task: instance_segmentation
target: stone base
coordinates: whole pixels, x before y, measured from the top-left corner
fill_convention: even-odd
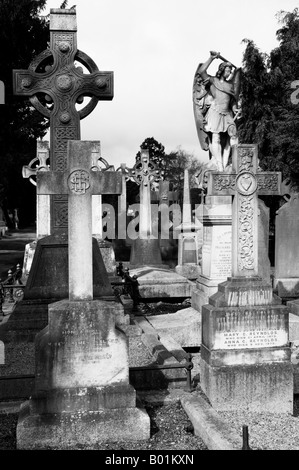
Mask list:
[[[142,239],[138,238],[133,241],[130,257],[130,270],[132,267],[153,266],[157,266],[161,267],[164,266],[162,260],[160,247],[158,239]]]
[[[201,273],[201,268],[199,265],[193,264],[186,264],[184,265],[177,265],[175,268],[176,273],[177,273],[182,276],[188,278],[186,279],[194,280],[198,278],[198,277]]]
[[[78,411],[40,415],[38,414],[30,414],[30,407],[29,402],[25,402],[21,407],[17,429],[17,449],[38,450],[44,450],[49,449],[56,450],[70,450],[97,449],[99,443],[112,441],[125,440],[142,440],[149,439],[150,435],[150,426],[149,417],[144,410],[137,408],[128,408],[104,409],[97,411]]]
[[[218,288],[218,284],[224,280],[220,279],[209,279],[203,276],[199,276],[196,282],[196,286],[194,288],[192,292],[191,301],[191,306],[200,312],[203,305],[209,304],[209,298],[217,292]]]
[[[122,330],[115,325],[116,320],[123,310],[122,304],[115,302],[106,302],[101,300],[77,301],[63,300],[49,305],[49,322],[46,328],[38,333],[35,340],[35,387],[28,403],[22,407],[17,428],[17,449],[61,449],[93,447],[100,441],[106,442],[121,439],[143,440],[149,438],[150,428],[150,420],[146,413],[136,407],[136,391],[129,383],[128,339]]]
[[[139,291],[142,298],[150,299],[163,298],[165,299],[170,298],[186,298],[191,296],[192,290],[194,284],[184,277],[170,270],[160,268],[149,265],[134,269],[130,269],[130,276],[137,275],[139,286]]]
[[[95,235],[92,236],[97,240],[98,244],[102,257],[107,273],[110,277],[112,274],[112,276],[116,275],[116,264],[114,248],[112,243],[107,241],[100,238]]]
[[[289,313],[289,340],[290,342],[299,341],[299,316],[291,313]]]
[[[225,411],[246,410],[254,412],[286,413],[293,414],[293,370],[292,365],[289,361],[277,363],[272,363],[245,365],[233,365],[218,367],[212,367],[202,359],[201,364],[201,387],[216,411]]]
[[[277,294],[280,297],[285,299],[298,298],[299,296],[299,278],[286,278],[284,279],[274,279],[274,290]]]
[[[169,335],[176,341],[179,343],[182,348],[187,347],[200,347],[201,341],[201,314],[196,310],[190,307],[171,314],[159,315],[154,315],[146,317],[149,322],[155,329],[159,336]]]

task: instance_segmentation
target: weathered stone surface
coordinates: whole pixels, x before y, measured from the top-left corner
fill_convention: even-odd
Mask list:
[[[46,450],[44,449],[63,450],[74,449],[81,450],[83,446],[86,449],[96,449],[97,443],[102,442],[121,440],[144,440],[149,439],[150,435],[149,430],[149,418],[145,410],[137,408],[108,409],[97,411],[79,411],[71,413],[63,413],[51,415],[47,414],[42,417],[39,415],[30,415],[28,401],[21,406],[20,416],[17,429],[17,448],[29,450]]]
[[[283,298],[295,298],[299,296],[299,246],[298,242],[299,230],[299,222],[298,218],[299,210],[299,204],[298,193],[290,190],[291,196],[289,200],[277,211],[275,227],[275,269],[274,288],[278,295]]]
[[[151,265],[130,270],[130,276],[137,275],[139,284],[139,290],[141,297],[146,298],[183,298],[190,297],[192,289],[193,283],[184,277],[172,271],[153,267]]]
[[[5,364],[5,347],[3,341],[0,341],[0,363],[1,365]]]
[[[17,445],[19,449],[65,449],[79,445],[95,446],[97,442],[122,439],[126,429],[126,439],[140,440],[149,438],[149,418],[145,412],[136,407],[136,392],[129,382],[128,341],[124,333],[114,326],[118,311],[123,309],[119,303],[99,300],[87,301],[73,301],[63,300],[49,305],[49,325],[36,336],[36,362],[35,389],[28,403],[23,406],[19,418],[17,429]]]
[[[147,318],[150,323],[155,329],[158,334],[162,337],[165,335],[169,335],[182,347],[199,347],[201,343],[201,314],[196,310],[190,307],[171,314],[149,316]]]
[[[140,267],[149,266],[166,267],[168,266],[163,264],[162,260],[160,247],[158,239],[138,239],[134,240],[131,248],[130,263],[130,270]]]
[[[244,364],[218,367],[211,366],[206,362],[202,360],[201,367],[201,386],[204,392],[208,397],[212,405],[215,410],[232,410],[241,409],[255,412],[264,411],[275,413],[293,413],[293,376],[292,365],[290,361],[274,362],[248,365]]]

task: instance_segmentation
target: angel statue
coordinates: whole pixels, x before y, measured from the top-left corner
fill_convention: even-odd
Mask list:
[[[240,83],[241,69],[236,67],[225,59],[217,52],[211,51],[210,56],[207,61],[198,65],[194,78],[193,89],[193,104],[195,121],[200,145],[203,150],[209,150],[210,160],[209,167],[213,167],[219,171],[223,172],[227,167],[232,145],[237,144],[237,130],[235,121],[240,113],[240,108],[238,108],[238,101],[240,89]],[[206,72],[212,61],[217,58],[223,61],[219,66],[215,76],[211,76]]]

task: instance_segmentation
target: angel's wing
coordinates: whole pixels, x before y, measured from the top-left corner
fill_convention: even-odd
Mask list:
[[[209,149],[207,133],[204,130],[204,116],[207,110],[207,102],[210,97],[209,93],[203,82],[201,75],[197,72],[201,64],[199,64],[196,71],[194,78],[193,85],[193,108],[196,127],[199,141],[202,149],[207,150]]]
[[[241,68],[237,68],[234,73],[233,80],[232,78],[233,84],[234,93],[236,101],[237,103],[239,98],[241,86],[241,78],[242,70]]]

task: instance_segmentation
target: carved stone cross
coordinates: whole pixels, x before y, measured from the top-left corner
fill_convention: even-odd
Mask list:
[[[149,155],[149,151],[141,149],[141,155],[139,159],[132,169],[130,173],[135,182],[140,185],[140,203],[139,226],[139,238],[148,238],[152,233],[151,206],[151,199],[150,186],[153,181],[158,181],[161,177],[159,171],[154,163],[150,162]]]
[[[28,97],[32,105],[42,114],[50,120],[50,162],[52,170],[62,172],[66,169],[67,161],[67,140],[80,140],[80,121],[93,111],[99,100],[113,100],[113,72],[100,72],[91,58],[77,49],[77,37],[76,10],[50,9],[50,47],[35,58],[29,66],[28,70],[13,70],[13,77],[14,94]],[[67,226],[67,219],[66,202],[60,197],[53,197],[51,205],[51,232],[54,233]],[[89,103],[80,110],[76,110],[76,103],[82,103],[84,96],[92,97]],[[75,61],[85,66],[89,73],[85,73],[82,67],[76,66]]]
[[[68,141],[68,166],[65,172],[54,171],[42,172],[37,172],[37,194],[68,194],[69,228],[68,233],[69,257],[69,300],[93,300],[92,260],[92,195],[103,194],[121,194],[122,178],[120,173],[109,171],[101,171],[93,165],[92,158],[100,147],[100,143],[95,141],[72,141]]]
[[[232,277],[245,276],[258,276],[258,195],[280,195],[281,176],[281,172],[262,172],[258,167],[258,152],[257,145],[243,145],[233,146],[232,167],[232,173],[228,174],[213,172],[209,172],[208,177],[207,195],[234,195],[232,215]]]

